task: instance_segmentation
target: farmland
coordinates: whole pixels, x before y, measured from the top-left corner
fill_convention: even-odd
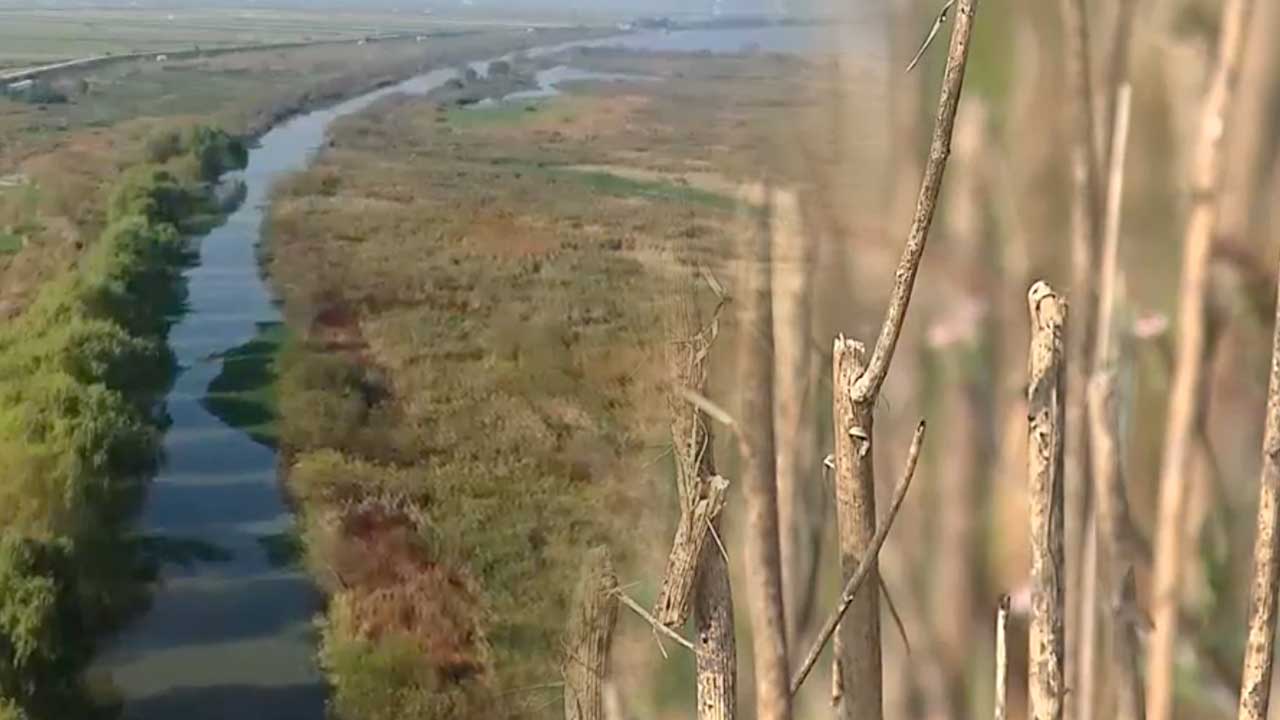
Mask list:
[[[325,12],[268,8],[169,7],[154,9],[121,7],[117,8],[37,9],[0,4],[0,69],[25,67],[96,55],[170,52],[195,48],[212,49],[235,46],[288,43],[355,41],[365,37],[395,34],[422,34],[446,30],[541,26],[549,25],[545,18],[530,18],[451,14],[439,17],[425,12],[343,9]]]

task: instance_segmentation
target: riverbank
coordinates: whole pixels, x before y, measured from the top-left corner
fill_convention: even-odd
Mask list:
[[[162,422],[153,405],[172,377],[173,359],[165,343],[171,316],[182,302],[181,267],[192,258],[182,236],[188,220],[219,212],[208,183],[245,163],[246,149],[222,132],[199,127],[176,138],[165,160],[135,167],[116,183],[106,210],[106,229],[76,271],[42,288],[31,307],[0,328],[0,463],[5,469],[0,516],[0,615],[10,619],[1,624],[0,715],[33,720],[96,716],[105,711],[82,677],[99,638],[146,604],[146,583],[155,571],[154,549],[134,534],[130,525],[155,465]]]

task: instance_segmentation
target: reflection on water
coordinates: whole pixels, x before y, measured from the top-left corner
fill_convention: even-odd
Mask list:
[[[560,94],[560,86],[565,83],[580,81],[616,82],[627,81],[655,81],[660,79],[654,77],[634,74],[595,72],[561,65],[538,71],[535,75],[534,82],[536,86],[534,89],[512,92],[501,97],[500,101],[514,101],[547,98]],[[474,105],[478,107],[490,106],[496,103],[492,99],[486,99]]]

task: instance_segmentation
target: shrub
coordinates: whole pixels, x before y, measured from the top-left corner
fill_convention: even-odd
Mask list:
[[[144,145],[144,151],[147,162],[157,164],[163,164],[185,152],[182,136],[179,130],[171,128],[167,128],[158,131],[149,136]]]
[[[38,716],[57,717],[83,716],[75,712],[84,710],[78,691],[77,669],[87,660],[91,647],[79,620],[70,548],[65,542],[48,542],[6,533],[0,540],[0,597],[5,598],[0,613],[0,692],[7,700],[3,704],[3,712],[11,717],[24,717],[22,708]]]
[[[111,196],[108,205],[108,219],[110,224],[121,222],[135,216],[153,224],[165,223],[177,226],[185,216],[195,211],[198,205],[197,196],[190,188],[184,187],[170,171],[153,166],[142,166],[126,171],[119,186]]]
[[[198,161],[201,180],[212,182],[225,172],[245,168],[248,158],[248,148],[242,141],[221,130],[199,125],[192,129],[188,142],[189,152]]]

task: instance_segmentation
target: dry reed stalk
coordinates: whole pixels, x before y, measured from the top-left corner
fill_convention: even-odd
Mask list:
[[[996,620],[995,655],[994,710],[994,720],[1007,720],[1008,685],[1008,622],[1010,607],[1010,599],[1009,595],[1002,595],[999,601]]]
[[[748,608],[752,629],[756,711],[758,720],[790,720],[791,698],[787,688],[788,664],[780,560],[777,495],[774,443],[773,334],[769,233],[756,228],[743,243],[740,279],[741,291],[737,297],[739,345],[739,387],[743,390],[737,427],[746,513],[745,542]]]
[[[1124,172],[1127,150],[1132,94],[1131,86],[1125,82],[1119,91],[1111,144],[1112,152],[1110,158],[1106,196],[1103,250],[1101,268],[1101,279],[1096,327],[1097,339],[1092,366],[1094,373],[1112,362],[1112,341],[1114,333],[1114,317],[1118,277],[1119,249],[1124,183]]]
[[[1076,720],[1094,720],[1101,698],[1102,690],[1100,680],[1106,677],[1098,672],[1096,660],[1099,654],[1106,652],[1106,648],[1098,648],[1102,642],[1098,635],[1100,629],[1098,595],[1099,585],[1099,543],[1095,508],[1092,508],[1086,519],[1082,565],[1080,569],[1081,586],[1077,590],[1079,597],[1079,611],[1077,635],[1078,669],[1076,675],[1076,686],[1067,694],[1075,696],[1074,709]]]
[[[834,395],[836,451],[835,487],[837,502],[837,521],[842,571],[849,581],[864,565],[871,577],[870,590],[847,600],[856,606],[847,622],[841,623],[841,652],[838,664],[846,691],[838,717],[859,720],[880,720],[883,715],[883,684],[879,622],[879,579],[875,561],[880,545],[873,546],[876,524],[872,420],[878,397],[893,359],[931,227],[951,145],[956,113],[962,90],[977,0],[957,0],[952,30],[929,153],[907,241],[895,273],[891,297],[873,351],[863,368],[857,344],[837,341]]]
[[[698,720],[733,720],[736,716],[737,670],[733,602],[727,563],[715,544],[704,545],[694,602],[694,619],[697,636],[695,644],[696,660],[697,715]]]
[[[1062,0],[1063,22],[1073,130],[1071,149],[1072,188],[1071,219],[1071,297],[1076,320],[1067,338],[1068,351],[1065,418],[1067,443],[1065,460],[1064,517],[1066,616],[1066,684],[1076,688],[1078,679],[1077,660],[1082,639],[1078,631],[1084,624],[1083,570],[1091,488],[1087,426],[1086,385],[1093,355],[1095,310],[1098,289],[1094,281],[1103,224],[1102,196],[1093,84],[1089,22],[1084,0]],[[1075,719],[1075,693],[1067,697],[1067,715]]]
[[[1028,295],[1032,333],[1029,361],[1028,411],[1029,421],[1028,445],[1032,565],[1031,570],[1032,596],[1029,661],[1030,714],[1031,720],[1060,720],[1063,716],[1065,640],[1064,636],[1063,497],[1063,458],[1065,360],[1063,350],[1063,340],[1067,311],[1066,304],[1046,283],[1037,282]]]
[[[1191,464],[1196,423],[1200,412],[1206,338],[1206,295],[1213,236],[1216,231],[1223,171],[1222,147],[1231,116],[1252,0],[1226,0],[1213,80],[1202,109],[1198,145],[1191,172],[1191,206],[1183,248],[1183,265],[1179,291],[1178,342],[1161,468],[1153,588],[1153,619],[1155,626],[1148,645],[1146,710],[1151,720],[1169,720],[1173,717],[1174,665],[1177,647],[1182,564],[1186,561],[1184,529],[1188,480],[1186,468]]]
[[[1078,671],[1076,675],[1077,696],[1076,717],[1080,720],[1087,720],[1106,715],[1110,696],[1108,680],[1115,679],[1115,674],[1103,672],[1105,665],[1096,661],[1112,651],[1100,603],[1110,585],[1099,573],[1106,575],[1115,555],[1115,548],[1109,546],[1102,536],[1106,531],[1098,517],[1105,496],[1113,491],[1098,474],[1100,466],[1093,445],[1097,437],[1091,395],[1086,395],[1086,404],[1090,414],[1089,437],[1094,496],[1093,509],[1086,526],[1084,566],[1079,591]],[[1114,362],[1113,354],[1114,318],[1118,278],[1120,225],[1131,102],[1131,87],[1126,83],[1120,88],[1113,128],[1105,207],[1105,227],[1096,324],[1096,336],[1092,366],[1095,375]]]
[[[1130,58],[1130,46],[1133,33],[1134,19],[1139,0],[1120,0],[1116,5],[1116,17],[1111,40],[1110,53],[1107,62],[1107,85],[1105,89],[1104,108],[1101,128],[1108,129],[1116,127],[1121,99],[1120,95],[1123,87],[1128,85]],[[1117,135],[1113,132],[1105,138],[1100,167],[1114,166],[1113,155],[1115,151]]]
[[[567,634],[563,672],[565,682],[564,703],[566,720],[605,720],[603,688],[608,672],[610,647],[617,618],[617,602],[615,596],[617,580],[607,548],[599,547],[590,551],[584,561],[582,577],[578,588]]]
[[[1262,453],[1262,460],[1254,553],[1254,567],[1251,585],[1248,631],[1243,667],[1238,720],[1265,720],[1268,716],[1274,654],[1277,598],[1280,593],[1280,462],[1280,302],[1278,300]]]
[[[788,644],[791,648],[800,640],[811,617],[823,527],[821,509],[814,506],[816,478],[811,476],[816,452],[816,436],[812,405],[815,363],[810,341],[812,302],[813,244],[804,228],[798,199],[793,191],[775,190],[772,195],[772,251],[775,382],[775,442],[781,565]]]
[[[1090,383],[1089,400],[1094,470],[1098,493],[1097,504],[1098,533],[1103,567],[1100,598],[1105,604],[1110,630],[1106,644],[1109,650],[1102,666],[1116,691],[1115,717],[1119,720],[1142,720],[1145,714],[1138,634],[1138,612],[1126,586],[1132,581],[1136,560],[1127,536],[1131,523],[1122,470],[1115,374],[1110,369],[1096,372]]]

